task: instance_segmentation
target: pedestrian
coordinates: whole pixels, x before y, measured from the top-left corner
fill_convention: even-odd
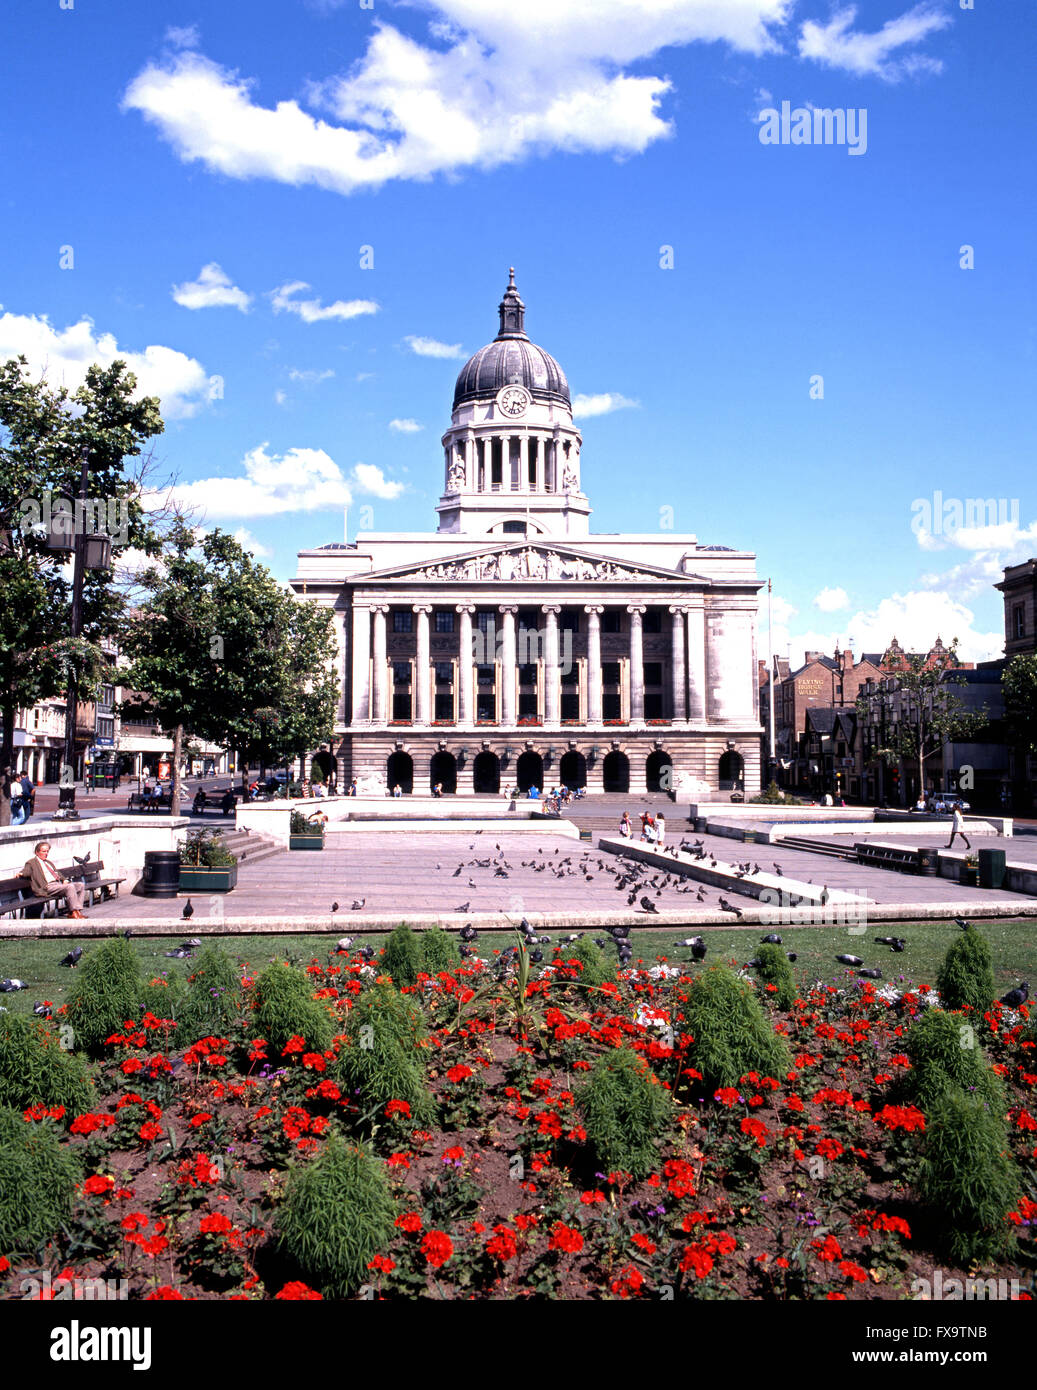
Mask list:
[[[84,887],[81,882],[67,880],[49,861],[50,843],[43,841],[34,845],[34,857],[27,861],[19,876],[29,879],[32,892],[37,897],[50,899],[64,897],[72,918],[83,918]]]
[[[401,785],[397,783],[393,788],[392,794],[394,798],[400,798],[402,795],[402,789]]]
[[[960,834],[965,843],[966,851],[971,849],[970,843],[964,832],[964,819],[961,807],[961,802],[956,802],[953,811],[951,836],[946,849],[951,849],[956,835]]]
[[[622,837],[627,838],[632,838],[632,827],[628,811],[624,811],[621,818],[619,826],[619,832]]]
[[[665,818],[661,811],[657,816],[655,822],[655,843],[661,850],[664,846],[665,836]]]

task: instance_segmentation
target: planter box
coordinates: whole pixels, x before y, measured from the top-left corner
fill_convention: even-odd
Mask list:
[[[179,889],[181,893],[193,893],[201,895],[208,893],[229,892],[236,886],[238,867],[237,863],[233,865],[214,868],[194,868],[181,864],[180,868]]]
[[[303,851],[324,850],[324,836],[320,834],[290,834],[289,841],[289,849]]]
[[[978,868],[968,866],[963,863],[959,867],[959,882],[961,886],[978,886]]]

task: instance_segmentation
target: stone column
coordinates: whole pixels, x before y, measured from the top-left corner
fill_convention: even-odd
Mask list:
[[[372,721],[377,724],[387,723],[387,655],[386,616],[388,612],[388,605],[375,605],[372,610],[374,619],[372,654],[373,695],[372,702]]]
[[[672,717],[674,721],[687,721],[685,646],[685,608],[670,606],[672,618],[671,667],[672,689]]]
[[[428,725],[430,721],[430,626],[429,617],[431,605],[413,605],[413,610],[418,620],[414,677],[415,689],[415,724]]]
[[[600,615],[603,611],[603,605],[587,605],[584,610],[588,617],[587,644],[588,648],[587,685],[587,722],[593,724],[601,723],[602,718],[602,680],[600,635],[601,631]]]
[[[560,720],[560,684],[558,616],[561,608],[556,605],[543,605],[541,610],[545,617],[544,663],[545,717],[545,724],[558,724]]]
[[[514,726],[516,722],[516,696],[517,674],[516,635],[516,620],[517,606],[502,605],[499,610],[503,616],[500,675],[501,685],[501,723],[506,726]]]
[[[687,718],[692,721],[701,721],[705,719],[706,707],[705,628],[704,607],[700,604],[689,607],[687,615],[688,662],[687,671],[689,695]]]
[[[519,490],[524,491],[528,489],[529,435],[524,433],[519,436],[519,452],[518,456],[519,480]]]
[[[462,724],[474,722],[473,685],[473,640],[472,616],[476,610],[473,604],[463,604],[456,607],[456,611],[460,616],[460,627],[458,669],[458,688],[459,704],[458,721]]]
[[[351,720],[352,724],[365,723],[369,720],[371,611],[369,607],[362,604],[353,604],[352,660],[352,711]]]
[[[627,605],[627,611],[630,615],[630,704],[629,719],[631,723],[643,723],[644,719],[643,629],[642,622],[645,605]]]

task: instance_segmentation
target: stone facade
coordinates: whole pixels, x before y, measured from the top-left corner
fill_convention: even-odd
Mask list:
[[[444,488],[436,533],[361,533],[353,543],[300,552],[295,592],[332,608],[339,642],[335,657],[341,692],[334,745],[316,755],[342,788],[355,778],[361,787],[471,794],[565,784],[594,791],[664,789],[686,797],[759,791],[760,771],[756,636],[757,592],[755,556],[674,533],[593,535],[588,530],[590,504],[582,489],[579,433],[573,424],[567,383],[559,365],[524,334],[524,308],[512,279],[500,307],[501,332],[461,370],[450,427],[444,435]]]

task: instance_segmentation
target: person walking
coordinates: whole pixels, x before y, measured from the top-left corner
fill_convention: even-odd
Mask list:
[[[966,851],[971,849],[970,843],[964,832],[964,820],[960,801],[954,805],[952,820],[952,829],[950,839],[945,849],[950,849],[954,842],[955,837],[960,834],[965,843]]]
[[[620,820],[619,831],[620,835],[625,838],[632,838],[632,827],[628,811],[624,811]]]
[[[34,857],[27,861],[21,872],[20,877],[29,879],[33,895],[42,898],[64,898],[70,910],[70,916],[78,919],[83,917],[84,888],[81,882],[67,880],[49,861],[50,843],[43,840],[34,846]]]
[[[663,849],[665,840],[665,817],[661,811],[655,818],[656,842],[658,848]]]

